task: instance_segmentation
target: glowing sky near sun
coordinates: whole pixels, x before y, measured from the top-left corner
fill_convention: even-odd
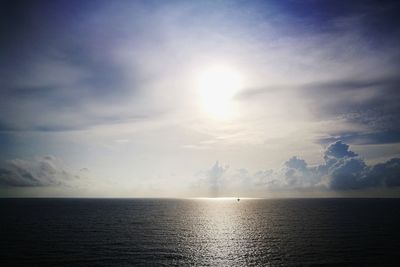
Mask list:
[[[201,107],[211,118],[209,119],[229,119],[235,112],[233,105],[233,98],[244,86],[242,74],[233,68],[228,66],[220,65],[216,65],[214,66],[207,66],[199,72],[194,82],[198,92],[198,99],[201,103]]]

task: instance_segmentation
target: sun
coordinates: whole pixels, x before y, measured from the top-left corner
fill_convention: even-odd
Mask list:
[[[238,91],[242,88],[243,84],[242,75],[236,69],[223,65],[217,65],[209,67],[198,73],[197,80],[197,90],[201,107],[210,117],[217,119],[226,119],[231,117],[234,113],[233,98]]]

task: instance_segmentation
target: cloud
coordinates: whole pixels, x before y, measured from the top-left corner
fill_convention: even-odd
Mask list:
[[[356,32],[347,33],[352,25],[376,25],[378,15],[385,22],[388,18],[387,13],[394,14],[397,9],[387,4],[379,4],[379,8],[366,8],[358,3],[343,6],[334,2],[322,6],[314,1],[307,1],[305,7],[292,3],[283,4],[277,1],[247,5],[237,2],[227,4],[223,2],[202,4],[192,3],[157,4],[137,3],[79,3],[45,1],[35,5],[8,4],[1,19],[4,25],[10,25],[3,29],[5,38],[2,47],[5,52],[1,67],[3,101],[0,110],[0,131],[60,131],[84,129],[91,125],[108,124],[113,120],[126,121],[131,117],[158,118],[157,114],[169,112],[167,101],[159,101],[161,92],[172,96],[181,94],[188,85],[177,85],[177,80],[171,81],[166,77],[180,77],[176,74],[192,67],[188,62],[193,61],[198,65],[199,58],[218,56],[232,58],[239,62],[251,62],[251,66],[262,71],[253,75],[262,77],[268,72],[267,79],[286,81],[287,74],[295,82],[301,77],[328,75],[341,78],[342,72],[349,74],[346,68],[371,76],[369,69],[388,72],[396,60],[396,54],[381,42],[370,47],[366,45],[372,42],[369,34],[362,36]],[[379,85],[371,82],[357,82],[342,83],[321,85],[322,91],[336,93],[336,88],[350,88]],[[176,98],[171,104],[172,109],[184,106],[185,99]],[[151,92],[158,86],[154,83],[162,84],[153,98]],[[395,34],[388,34],[384,40],[397,39]],[[253,55],[272,67],[260,65]],[[393,25],[380,28],[397,30]],[[311,27],[322,28],[322,32],[307,28]],[[326,6],[333,8],[333,12],[326,12]],[[326,105],[315,113],[327,109]],[[40,113],[52,116],[36,116]],[[52,16],[42,16],[51,12]],[[176,88],[176,92],[166,88]],[[353,12],[342,12],[347,9]]]
[[[349,144],[383,144],[400,142],[400,102],[398,70],[400,60],[398,16],[399,5],[391,3],[348,3],[308,1],[256,1],[246,4],[242,1],[177,1],[173,2],[151,1],[46,1],[35,3],[10,2],[1,9],[0,78],[0,134],[9,139],[0,138],[0,148],[4,158],[16,157],[23,158],[34,153],[52,153],[65,155],[77,164],[83,159],[90,166],[91,174],[98,172],[135,187],[156,172],[167,173],[171,170],[183,177],[190,175],[194,164],[209,164],[210,153],[228,157],[234,162],[242,161],[243,166],[253,166],[261,160],[275,169],[253,172],[248,170],[228,168],[219,163],[201,174],[202,188],[213,196],[227,190],[275,190],[315,188],[351,187],[342,182],[343,172],[355,171],[352,189],[395,184],[378,178],[378,182],[366,175],[372,166],[357,166],[357,156],[333,157],[319,166],[311,166],[299,157],[289,159],[296,151],[304,151],[306,159],[315,162],[319,158],[317,140],[325,145],[340,140]],[[228,65],[241,74],[244,87],[257,89],[241,91],[232,102],[233,119],[217,120],[207,116],[199,97],[195,76],[215,64]],[[41,181],[31,166],[22,173],[7,163],[2,168],[2,180],[12,178],[20,184],[57,184],[61,179]],[[360,148],[370,160],[393,157],[399,150],[382,146],[377,153],[366,147]],[[180,181],[175,178],[169,182],[174,189]],[[75,158],[76,148],[82,155]],[[288,159],[287,164],[276,165]]]
[[[307,98],[309,102],[313,116],[321,120],[336,120],[338,123],[345,122],[351,125],[358,126],[358,130],[334,128],[327,131],[328,137],[320,139],[322,143],[331,142],[338,139],[354,144],[377,144],[398,143],[400,140],[399,136],[400,128],[396,121],[400,114],[400,110],[398,89],[400,82],[398,78],[388,76],[374,79],[346,80],[333,82],[309,85],[303,88],[303,96]]]
[[[344,157],[346,158],[338,159],[333,165],[328,167],[328,174],[330,178],[330,182],[329,185],[330,189],[335,190],[339,190],[358,189],[362,188],[363,182],[365,178],[366,165],[363,160],[356,158],[352,158]]]
[[[198,185],[196,186],[201,187],[205,187],[208,192],[209,195],[214,197],[218,196],[220,192],[219,193],[220,188],[224,186],[224,174],[228,171],[229,167],[230,166],[221,166],[217,160],[214,165],[209,169],[204,171],[199,172],[196,177],[199,177]]]
[[[330,145],[329,145],[324,154],[324,159],[327,160],[334,158],[335,159],[336,157],[336,159],[348,157],[355,157],[358,155],[357,154],[349,150],[349,146],[341,141],[340,140],[336,142]]]
[[[398,158],[394,158],[384,163],[377,164],[371,168],[371,169],[368,174],[368,181],[369,181],[375,186],[379,186],[383,185],[389,187],[391,187],[400,186],[400,159]]]
[[[400,114],[400,96],[398,92],[400,81],[397,77],[385,74],[384,76],[373,78],[368,78],[364,77],[358,78],[337,78],[333,80],[318,81],[317,79],[313,81],[305,83],[300,83],[293,85],[282,84],[270,85],[258,88],[251,88],[241,91],[234,97],[239,101],[256,103],[260,100],[262,104],[269,99],[275,99],[279,93],[283,95],[285,100],[296,95],[300,103],[304,102],[302,108],[306,106],[309,112],[310,120],[317,122],[334,121],[333,127],[321,127],[319,130],[324,137],[319,138],[320,143],[327,144],[339,140],[345,141],[351,144],[383,144],[396,143],[400,142],[400,126],[396,121]]]
[[[212,168],[207,171],[202,173],[202,183],[213,189],[214,196],[242,192],[260,193],[286,191],[345,191],[366,189],[373,188],[388,188],[400,186],[400,158],[395,158],[391,159],[386,162],[373,165],[367,165],[363,159],[359,157],[356,153],[350,150],[348,145],[339,140],[325,147],[324,156],[324,163],[314,166],[309,166],[306,161],[295,156],[286,161],[280,169],[274,170],[258,171],[253,174],[245,169],[230,170],[221,166],[217,161]]]
[[[324,144],[333,142],[339,140],[339,139],[343,141],[348,143],[360,145],[371,144],[391,144],[400,143],[400,130],[386,130],[381,132],[366,133],[356,132],[343,132],[334,136],[327,137],[319,139],[320,143]]]
[[[324,154],[325,164],[319,166],[318,168],[325,171],[320,172],[320,175],[326,175],[329,179],[329,189],[334,190],[345,190],[362,189],[376,187],[392,187],[400,185],[400,172],[399,161],[400,159],[394,158],[384,163],[381,163],[373,166],[369,166],[355,153],[349,150],[349,146],[340,141],[336,141],[336,142],[328,146]]]
[[[67,186],[81,177],[66,170],[61,160],[53,156],[45,156],[43,157],[37,157],[30,161],[19,159],[10,160],[6,161],[0,169],[0,187],[35,187],[58,186]]]
[[[331,144],[325,149],[324,156],[324,163],[316,166],[308,167],[305,162],[295,165],[296,167],[306,174],[308,174],[301,178],[304,180],[314,176],[313,183],[307,184],[311,187],[325,185],[326,189],[331,190],[352,190],[383,186],[384,187],[389,187],[398,186],[400,179],[399,159],[394,158],[384,163],[378,164],[374,166],[368,166],[363,159],[359,157],[356,153],[350,150],[348,145],[339,140]]]
[[[294,156],[284,163],[284,167],[280,171],[280,175],[277,176],[283,176],[283,181],[280,186],[282,187],[299,188],[307,188],[311,186],[315,186],[319,183],[315,172],[315,168],[310,168],[305,160],[298,158]]]

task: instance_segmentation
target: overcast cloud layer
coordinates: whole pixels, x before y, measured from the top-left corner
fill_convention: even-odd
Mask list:
[[[318,191],[322,195],[335,191],[365,191],[375,187],[385,191],[398,187],[400,148],[400,99],[399,86],[400,38],[399,3],[395,1],[272,1],[17,1],[3,1],[0,7],[0,195],[27,195],[33,187],[36,195],[52,195],[64,192],[69,195],[124,196],[188,196],[236,194],[238,187],[247,195],[265,196],[265,192],[300,191]],[[229,101],[232,117],[222,119],[210,116],[200,100],[196,76],[216,65],[228,66],[243,77],[243,83]],[[84,169],[91,170],[88,179],[75,178]],[[215,164],[211,170],[199,172],[218,160],[230,166]],[[346,144],[350,145],[355,152],[351,152]]]

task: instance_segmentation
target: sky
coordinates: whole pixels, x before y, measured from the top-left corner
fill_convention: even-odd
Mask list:
[[[0,10],[0,197],[224,197],[231,196],[258,197],[400,197],[400,36],[400,4],[396,1],[289,1],[38,1],[1,1]]]

